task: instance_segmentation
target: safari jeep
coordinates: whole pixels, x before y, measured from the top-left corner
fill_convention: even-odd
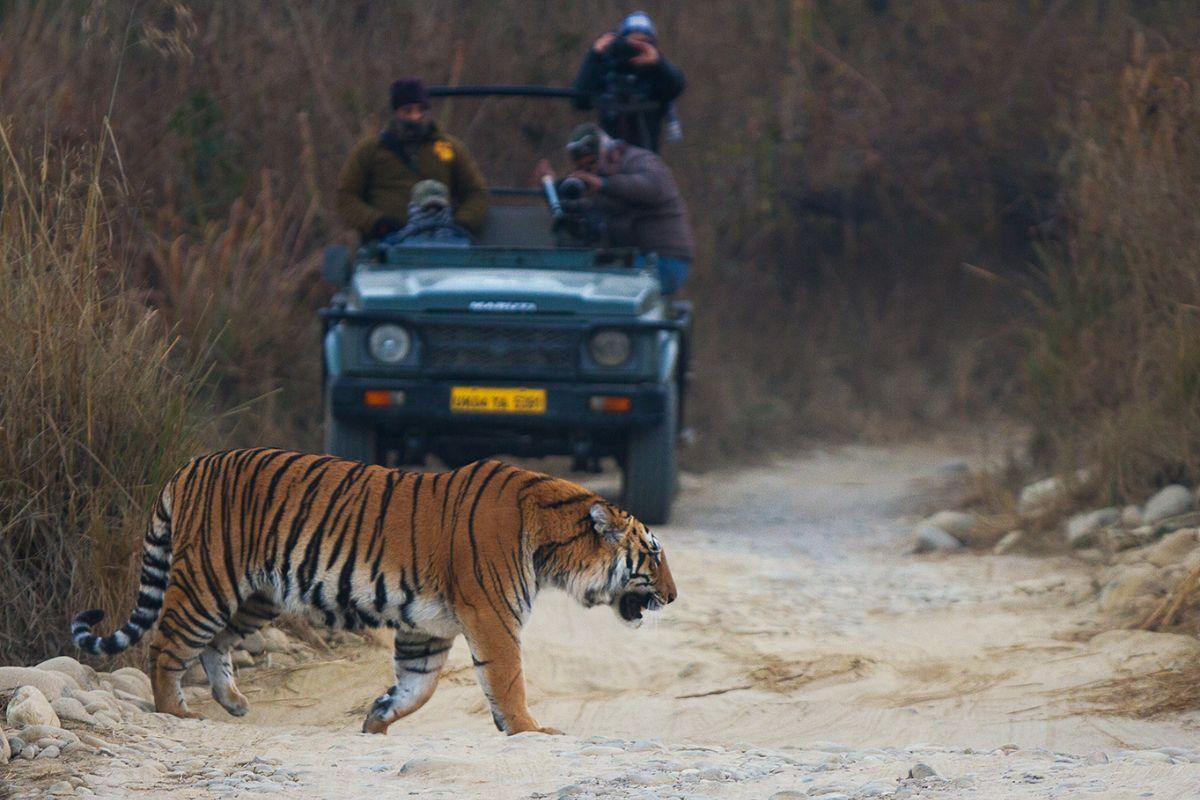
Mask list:
[[[622,504],[646,523],[664,523],[669,517],[677,483],[676,449],[686,377],[690,312],[686,304],[664,301],[651,256],[639,262],[636,252],[580,245],[555,233],[555,218],[548,207],[502,190],[511,199],[495,198],[479,239],[469,247],[368,243],[352,254],[345,247],[327,249],[324,276],[340,290],[322,312],[326,451],[339,456],[375,463],[421,464],[432,454],[450,467],[498,454],[525,457],[568,455],[577,470],[598,471],[601,458],[613,457],[622,470]]]

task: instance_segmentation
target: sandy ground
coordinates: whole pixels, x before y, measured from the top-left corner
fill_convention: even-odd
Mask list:
[[[486,798],[573,797],[854,798],[858,797],[1101,798],[1200,798],[1200,712],[1147,720],[1124,718],[1085,703],[1080,692],[1099,681],[1135,677],[1200,659],[1198,643],[1180,636],[1114,631],[1095,637],[1094,586],[1085,566],[1068,560],[969,555],[906,556],[908,528],[956,474],[962,450],[915,445],[889,449],[851,448],[810,455],[757,470],[686,477],[676,524],[655,530],[669,556],[681,597],[639,630],[626,629],[608,609],[583,610],[558,593],[540,596],[525,636],[526,674],[533,713],[541,723],[568,731],[562,738],[531,734],[508,738],[496,733],[460,640],[437,693],[426,707],[379,738],[357,733],[368,703],[391,683],[388,648],[358,645],[288,670],[256,669],[240,678],[253,710],[242,721],[230,718],[210,700],[192,701],[209,721],[182,721],[151,714],[114,737],[123,747],[111,756],[80,756],[67,765],[97,794],[118,797],[455,797]],[[933,768],[932,777],[906,778],[918,761]]]

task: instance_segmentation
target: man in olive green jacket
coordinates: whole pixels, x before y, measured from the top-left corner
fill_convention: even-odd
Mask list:
[[[449,187],[456,222],[477,235],[483,224],[488,202],[485,181],[479,169],[461,141],[439,131],[430,117],[428,97],[421,79],[407,78],[396,81],[391,88],[392,120],[379,135],[366,138],[353,149],[339,176],[336,194],[336,209],[346,223],[360,232],[365,239],[381,238],[402,228],[406,221],[413,185],[424,179],[438,180]]]

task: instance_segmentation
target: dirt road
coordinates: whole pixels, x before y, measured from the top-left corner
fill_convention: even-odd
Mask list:
[[[79,757],[71,767],[96,794],[120,797],[457,797],[784,798],[1025,797],[1179,798],[1200,796],[1200,713],[1144,721],[1121,717],[1087,705],[1079,691],[1101,680],[1132,678],[1200,657],[1200,646],[1185,637],[1120,631],[1095,636],[1094,585],[1083,565],[1065,560],[962,555],[917,557],[904,554],[908,527],[957,469],[953,450],[917,446],[889,449],[852,448],[811,455],[764,469],[686,478],[676,524],[656,531],[669,555],[681,598],[638,631],[625,628],[608,609],[582,610],[557,593],[540,597],[525,637],[526,673],[534,716],[569,735],[502,737],[494,728],[460,640],[437,694],[425,708],[381,738],[357,733],[366,705],[391,682],[387,647],[356,646],[289,670],[253,669],[240,679],[253,707],[249,717],[233,721],[210,700],[192,703],[212,721],[181,721],[150,714],[112,735],[123,747],[115,755]],[[906,778],[918,761],[933,769],[928,777]]]

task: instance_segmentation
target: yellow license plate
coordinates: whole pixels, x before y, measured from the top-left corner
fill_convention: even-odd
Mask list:
[[[450,402],[451,412],[470,413],[533,414],[544,414],[546,410],[546,389],[467,387],[452,387]]]

